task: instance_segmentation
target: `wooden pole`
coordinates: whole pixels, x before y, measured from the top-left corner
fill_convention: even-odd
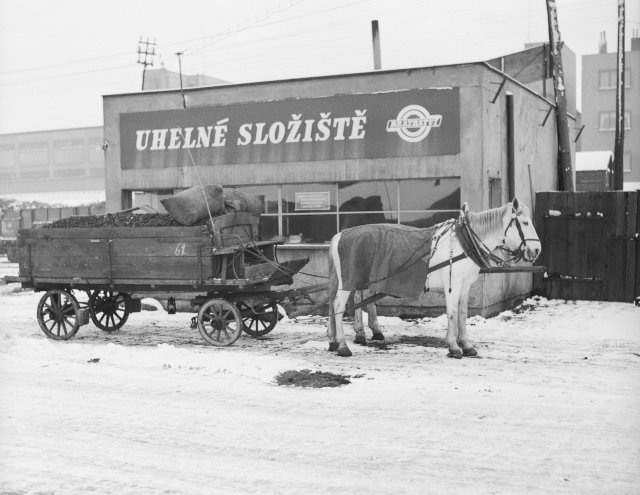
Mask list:
[[[623,190],[624,180],[624,123],[625,105],[624,98],[625,94],[624,81],[625,55],[625,0],[618,0],[618,32],[617,55],[617,73],[616,96],[616,125],[615,130],[613,188],[615,190]]]
[[[553,78],[555,94],[556,114],[556,122],[558,142],[558,168],[559,190],[575,192],[574,175],[571,156],[567,111],[566,93],[566,89],[560,50],[560,34],[558,26],[558,20],[555,0],[546,0],[549,29],[550,49],[553,71]]]

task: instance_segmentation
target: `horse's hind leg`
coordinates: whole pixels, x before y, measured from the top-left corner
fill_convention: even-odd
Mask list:
[[[364,330],[363,315],[362,308],[358,308],[354,310],[354,326],[355,336],[354,343],[366,346],[367,344],[366,336]],[[353,297],[354,305],[358,304],[363,300],[365,296],[364,291],[360,290],[355,290]]]
[[[336,335],[335,335],[338,345],[338,349],[337,354],[340,356],[347,357],[353,355],[346,343],[343,325],[343,315],[350,295],[350,291],[338,290],[336,296],[332,301],[333,305]]]
[[[374,302],[367,304],[368,321],[368,325],[373,333],[372,340],[385,340],[385,338],[379,327],[379,324],[377,316],[377,310],[376,306]]]

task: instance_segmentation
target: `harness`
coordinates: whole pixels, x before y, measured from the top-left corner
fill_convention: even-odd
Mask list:
[[[456,234],[463,250],[461,254],[454,256],[451,246],[449,259],[434,265],[429,265],[427,272],[427,284],[429,274],[439,269],[449,266],[450,292],[451,290],[452,264],[468,257],[481,268],[502,267],[512,267],[511,263],[516,263],[523,259],[527,245],[527,241],[537,241],[537,239],[525,238],[517,213],[514,212],[509,223],[505,229],[503,236],[502,245],[497,248],[510,255],[506,260],[495,255],[482,241],[469,225],[468,215],[461,213],[458,219],[445,221],[441,224],[444,228],[439,235],[434,235],[431,246],[431,251],[429,259],[433,256],[439,242],[445,235],[451,231]],[[518,247],[512,250],[505,247],[507,233],[514,223],[518,232],[521,241]],[[376,293],[347,309],[354,310],[387,296],[383,293]],[[401,269],[405,270],[417,262],[420,258],[406,265]],[[388,274],[386,278],[394,274]],[[426,285],[424,291],[428,291]],[[452,235],[449,240],[452,242]]]

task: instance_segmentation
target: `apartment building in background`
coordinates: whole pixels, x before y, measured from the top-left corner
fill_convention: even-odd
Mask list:
[[[582,122],[585,126],[577,145],[579,151],[614,151],[616,121],[615,117],[616,107],[617,52],[607,52],[606,34],[602,32],[600,40],[598,53],[582,56]],[[624,190],[640,190],[640,38],[636,29],[631,40],[631,50],[625,52],[625,65],[624,80],[625,84],[624,105]]]

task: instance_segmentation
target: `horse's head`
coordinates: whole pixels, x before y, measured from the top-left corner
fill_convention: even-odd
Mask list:
[[[520,203],[515,197],[509,210],[509,207],[503,216],[504,236],[501,248],[512,256],[514,260],[524,259],[531,262],[535,261],[541,252],[541,243],[530,217],[530,211],[528,207]]]

